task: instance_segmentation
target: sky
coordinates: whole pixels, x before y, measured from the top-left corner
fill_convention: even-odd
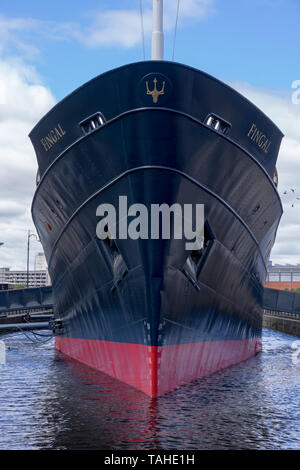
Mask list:
[[[26,269],[27,230],[35,231],[30,212],[31,202],[35,190],[36,158],[27,134],[37,122],[56,102],[93,77],[118,66],[143,59],[140,11],[140,0],[52,0],[51,4],[35,0],[0,0],[0,241],[5,243],[0,249],[0,265],[18,269]],[[175,60],[200,69],[220,79],[239,91],[262,109],[281,129],[285,135],[278,159],[279,186],[284,212],[271,257],[273,263],[300,263],[300,193],[300,38],[299,34],[300,0],[181,0],[175,48]],[[172,59],[177,0],[165,0],[165,60]],[[151,57],[151,0],[142,0],[146,60]],[[31,237],[31,267],[36,252],[41,251],[41,244]]]

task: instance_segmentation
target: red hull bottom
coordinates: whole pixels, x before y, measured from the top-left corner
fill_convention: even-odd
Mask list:
[[[121,343],[98,340],[92,340],[62,337],[56,337],[55,345],[58,350],[72,358],[122,381],[142,391],[152,397],[157,397],[183,384],[212,373],[244,360],[256,354],[262,349],[260,337],[249,340],[230,340],[183,344],[164,346],[148,346],[137,344]]]

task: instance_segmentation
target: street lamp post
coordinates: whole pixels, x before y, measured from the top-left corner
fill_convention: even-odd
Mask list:
[[[0,242],[0,247],[4,245],[4,242]],[[1,281],[2,283],[2,278],[3,274],[1,277]]]
[[[31,234],[29,229],[28,231],[27,246],[27,289],[29,286],[29,261],[30,243],[30,238],[34,236],[39,243],[40,241],[36,234],[32,233]]]

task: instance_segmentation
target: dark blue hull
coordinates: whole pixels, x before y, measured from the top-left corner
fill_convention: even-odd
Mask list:
[[[73,357],[129,383],[153,396],[159,395],[183,383],[249,357],[260,350],[262,318],[262,295],[267,263],[282,211],[281,204],[272,178],[282,134],[266,116],[237,93],[205,74],[178,64],[162,62],[148,62],[126,66],[99,77],[86,85],[60,103],[40,122],[31,135],[37,153],[41,178],[33,203],[33,218],[47,257],[52,282],[57,324],[57,347]],[[201,253],[185,250],[184,240],[118,239],[111,241],[96,237],[97,207],[107,202],[117,207],[120,195],[127,195],[128,205],[139,203],[148,207],[152,204],[205,204],[205,243]],[[157,96],[153,92],[156,88],[164,93]]]

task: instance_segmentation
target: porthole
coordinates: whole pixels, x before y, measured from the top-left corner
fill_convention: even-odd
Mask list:
[[[79,123],[84,135],[87,135],[99,128],[105,123],[105,119],[101,112],[97,112]]]
[[[227,134],[230,128],[231,128],[231,124],[219,116],[215,114],[211,113],[207,117],[204,122],[206,125],[223,134]]]

